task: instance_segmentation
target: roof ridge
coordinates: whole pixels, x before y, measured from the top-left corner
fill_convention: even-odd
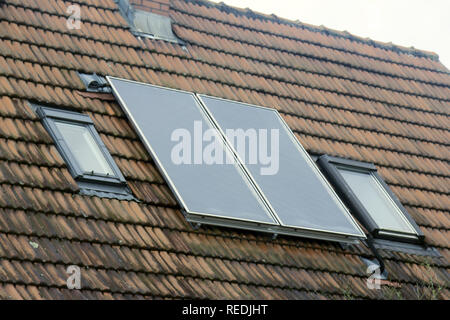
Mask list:
[[[392,51],[397,53],[413,55],[414,57],[425,58],[439,62],[439,55],[435,52],[414,48],[413,46],[409,47],[394,44],[390,42],[384,42],[371,39],[367,37],[365,38],[352,34],[345,30],[341,31],[326,27],[322,25],[318,26],[305,23],[298,20],[293,21],[286,18],[279,17],[274,14],[267,14],[259,12],[246,8],[245,9],[228,5],[223,2],[215,3],[208,0],[186,0],[184,1],[208,7],[213,7],[225,12],[260,20],[269,21],[305,29],[311,31],[346,39],[379,48]]]
[[[260,29],[246,25],[241,25],[234,22],[230,22],[225,20],[208,16],[201,14],[190,12],[180,8],[174,8],[176,11],[203,19],[214,21],[214,22],[232,26],[272,36],[291,40],[292,41],[300,42],[312,45],[342,52],[353,55],[357,55],[362,57],[381,61],[387,63],[400,65],[422,70],[444,74],[450,74],[447,69],[443,70],[437,68],[433,68],[407,62],[403,62],[398,59],[384,58],[380,56],[364,53],[346,48],[330,45],[319,41],[315,41],[292,36],[286,34],[273,32],[274,31]],[[181,25],[186,28],[186,27],[197,31],[203,32],[205,31],[176,20],[176,24]],[[214,35],[223,36],[219,33],[207,32]],[[237,40],[231,37],[230,40]],[[374,48],[380,49],[378,46]]]

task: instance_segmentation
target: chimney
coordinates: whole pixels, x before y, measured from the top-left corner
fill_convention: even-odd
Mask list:
[[[142,10],[145,11],[150,12],[168,17],[169,15],[170,4],[171,0],[129,0],[129,3],[136,9]]]

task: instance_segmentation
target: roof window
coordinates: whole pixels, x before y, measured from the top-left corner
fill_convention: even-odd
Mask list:
[[[182,45],[185,43],[173,33],[172,26],[172,21],[170,17],[152,12],[139,9],[128,0],[116,0],[122,15],[128,22],[132,32],[137,36],[142,36],[177,43]]]
[[[318,163],[329,180],[334,186],[336,190],[352,212],[370,233],[375,238],[409,242],[422,242],[424,237],[422,232],[395,195],[393,193],[383,179],[378,173],[376,167],[372,164],[350,160],[337,158],[325,155],[318,158]]]
[[[133,198],[129,189],[123,176],[97,132],[91,119],[87,115],[65,110],[51,108],[44,106],[34,105],[36,111],[42,120],[43,124],[55,142],[56,146],[66,163],[71,174],[77,182],[83,194],[95,194],[103,196],[125,198]]]

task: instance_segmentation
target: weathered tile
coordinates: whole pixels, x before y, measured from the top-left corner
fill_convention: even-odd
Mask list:
[[[347,293],[357,298],[388,299],[387,293],[368,291],[365,282],[365,266],[359,258],[373,255],[364,245],[346,249],[313,240],[279,238],[273,241],[268,236],[214,227],[193,230],[184,218],[173,195],[117,103],[109,98],[77,94],[85,89],[76,71],[116,76],[276,108],[286,120],[308,151],[376,163],[381,174],[425,233],[427,243],[441,251],[442,258],[433,258],[429,270],[423,256],[383,251],[391,281],[400,283],[400,292],[406,298],[415,299],[415,283],[426,281],[430,275],[441,285],[448,281],[449,171],[448,162],[450,79],[447,69],[427,53],[371,41],[309,25],[288,23],[272,16],[254,17],[246,11],[226,9],[200,2],[173,0],[171,14],[176,34],[186,41],[186,50],[176,44],[145,38],[139,41],[129,30],[114,1],[87,0],[79,1],[84,13],[82,30],[67,30],[65,23],[67,1],[44,0],[39,3],[22,0],[8,0],[0,14],[0,203],[0,297],[6,299],[137,299],[152,297],[247,299],[344,299]],[[75,110],[89,115],[140,203],[77,195],[78,188],[52,141],[28,105],[27,100]],[[77,263],[83,267],[83,290],[67,290],[65,266]],[[444,288],[439,297],[449,299],[448,289]]]

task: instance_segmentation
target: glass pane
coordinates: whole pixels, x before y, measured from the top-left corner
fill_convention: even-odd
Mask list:
[[[407,221],[406,222],[401,212],[387,193],[377,180],[372,174],[339,168],[339,171],[347,183],[373,219],[376,222],[380,229],[410,233],[415,233],[414,231]]]
[[[208,159],[202,156],[211,142],[205,140],[206,133],[212,128],[210,121],[205,117],[201,108],[192,93],[176,91],[139,83],[110,78],[113,89],[130,120],[134,125],[152,155],[162,168],[162,172],[188,212],[195,214],[229,218],[250,220],[256,222],[276,224],[270,213],[239,166],[235,164],[206,163]],[[217,140],[218,152],[230,157],[230,151],[224,147],[223,140]]]
[[[89,173],[109,175],[114,176],[114,173],[104,156],[98,145],[95,141],[87,127],[83,125],[70,124],[65,122],[55,121],[55,124],[71,151],[81,169],[85,173]]]
[[[242,103],[205,96],[201,96],[201,98],[235,149],[279,217],[283,225],[292,227],[313,229],[328,232],[336,232],[357,235],[362,235],[351,216],[327,184],[305,152],[298,144],[295,136],[288,130],[286,125],[275,110],[247,105]],[[231,136],[232,132],[237,133],[240,129],[247,133],[248,138],[245,142],[245,147],[239,147],[239,139]],[[244,145],[242,137],[240,143]]]

